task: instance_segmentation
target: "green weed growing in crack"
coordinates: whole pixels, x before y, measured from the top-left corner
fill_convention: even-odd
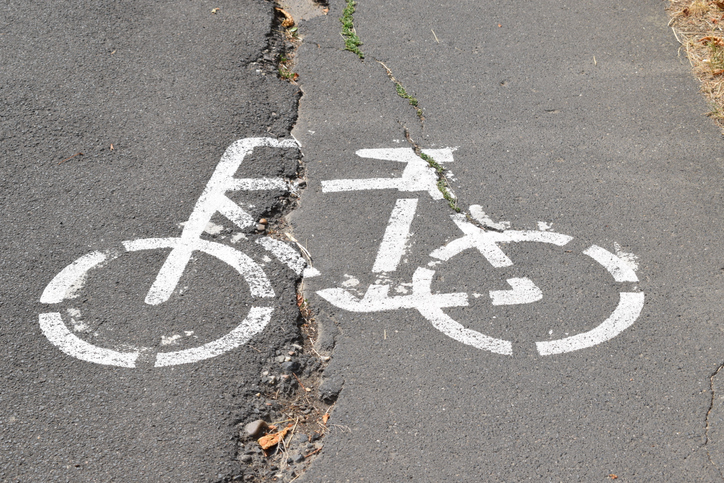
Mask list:
[[[343,14],[339,21],[342,23],[342,29],[341,34],[345,42],[345,49],[354,53],[361,59],[364,59],[364,54],[359,48],[363,43],[355,31],[354,26],[353,15],[355,11],[356,2],[353,0],[347,0],[345,9],[343,10]]]
[[[404,99],[408,100],[409,104],[415,108],[417,113],[418,117],[422,118],[423,114],[421,109],[418,106],[418,100],[414,97],[409,95],[406,91],[404,87],[399,81],[395,81],[396,90],[398,95]]]
[[[418,118],[422,121],[424,121],[423,112],[418,106],[418,100],[414,97],[409,95],[403,85],[393,75],[391,70],[382,62],[378,60],[377,62],[384,67],[390,80],[395,84],[396,91],[399,97],[408,100],[409,104],[415,108]]]
[[[430,156],[420,151],[419,147],[415,146],[415,150],[417,155],[428,163],[428,165],[434,169],[438,178],[437,185],[438,190],[441,192],[451,209],[458,213],[461,211],[457,203],[457,199],[452,195],[446,178],[444,174],[445,171],[443,167]]]

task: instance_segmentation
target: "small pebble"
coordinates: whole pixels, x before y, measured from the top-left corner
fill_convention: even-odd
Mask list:
[[[296,463],[301,463],[305,458],[302,454],[298,454],[293,457],[293,462]]]
[[[266,225],[262,224],[256,224],[256,230],[261,232],[266,230]]]
[[[289,356],[286,356],[284,359],[285,362],[288,362],[292,360],[293,359]],[[291,355],[293,355],[292,353]]]
[[[263,218],[259,220],[259,224],[263,224],[264,225],[268,224],[268,220],[265,218]]]
[[[259,435],[268,428],[267,423],[263,420],[260,419],[249,423],[245,426],[244,430],[246,434],[250,437],[255,437]]]
[[[281,368],[283,372],[288,374],[297,372],[300,368],[300,364],[296,361],[287,361],[282,364]]]
[[[244,463],[250,463],[252,460],[253,459],[251,455],[247,454],[241,456],[241,461]]]

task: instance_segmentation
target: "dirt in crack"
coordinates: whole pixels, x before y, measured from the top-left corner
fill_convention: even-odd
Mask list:
[[[230,481],[268,481],[289,482],[299,477],[324,447],[323,438],[329,431],[346,429],[333,423],[333,406],[342,388],[341,382],[334,379],[322,379],[322,373],[330,357],[327,352],[314,348],[319,336],[316,321],[301,293],[300,287],[298,302],[300,313],[300,337],[297,342],[278,350],[269,357],[253,398],[253,408],[247,418],[238,424],[238,457],[243,471]]]

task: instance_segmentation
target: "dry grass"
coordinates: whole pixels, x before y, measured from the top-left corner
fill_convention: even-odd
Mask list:
[[[671,19],[669,23],[688,58],[693,69],[693,73],[701,83],[701,91],[705,95],[712,105],[712,109],[707,115],[714,119],[721,128],[724,135],[724,0],[671,0],[671,4],[668,9]]]

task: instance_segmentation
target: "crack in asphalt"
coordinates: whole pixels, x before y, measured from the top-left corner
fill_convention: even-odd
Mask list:
[[[714,379],[724,367],[723,363],[710,375],[710,385],[711,397],[705,420],[705,440],[703,445],[710,463],[717,471],[720,477],[724,480],[724,474],[721,469],[713,460],[710,452],[708,448],[708,445],[710,441],[710,416],[714,406],[715,396]]]
[[[446,169],[442,166],[432,157],[422,152],[422,148],[412,139],[407,128],[403,123],[404,138],[411,144],[416,155],[422,159],[435,171],[437,178],[437,188],[441,192],[449,207],[458,214],[462,212],[458,205],[458,199],[451,190],[449,181],[445,175]],[[352,0],[348,0],[343,16],[340,20],[343,25],[341,34],[345,42],[345,50],[355,53],[363,63],[365,56],[357,47],[364,44],[357,34],[354,28],[353,15],[356,3]],[[372,56],[372,59],[381,65],[385,70],[388,77],[394,85],[397,95],[408,102],[408,104],[414,108],[422,129],[424,129],[424,113],[417,98],[409,94],[404,86],[394,75],[391,69],[382,61]],[[473,218],[466,212],[462,213],[473,223]]]

